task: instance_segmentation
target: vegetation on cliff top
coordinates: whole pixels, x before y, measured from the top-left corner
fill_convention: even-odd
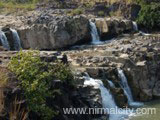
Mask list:
[[[0,0],[0,6],[1,12],[10,12],[8,13],[13,12],[15,12],[20,10],[27,11],[34,10],[36,8],[36,4],[41,1],[43,0]]]
[[[100,1],[94,0],[82,0],[78,1],[74,0],[70,1],[71,0],[0,0],[0,8],[1,12],[7,12],[9,13],[19,11],[23,11],[34,10],[36,7],[38,3],[43,3],[42,6],[49,5],[54,6],[54,4],[58,5],[59,7],[57,8],[62,8],[64,9],[69,7],[67,6],[70,6],[72,10],[68,12],[66,12],[70,15],[74,15],[85,14],[88,9],[90,9],[91,10],[98,2],[101,3],[109,9],[109,6],[114,5],[112,4],[118,3],[122,4],[122,7],[125,3],[126,7],[129,4],[135,3],[140,5],[141,7],[141,9],[139,15],[137,19],[138,24],[145,27],[149,29],[154,29],[152,28],[160,27],[160,3],[154,2],[146,2],[146,0],[98,0]],[[125,16],[124,14],[127,14],[127,12],[125,13],[124,10],[118,9],[119,10],[107,11],[109,12],[108,14],[105,10],[104,12],[102,7],[102,10],[95,12],[97,15],[102,17],[107,15],[114,16]],[[72,7],[72,5],[75,6],[73,5],[77,6],[76,8]],[[127,8],[125,8],[126,10],[127,11]],[[121,6],[120,4],[119,6]],[[129,9],[128,10],[129,12]],[[92,15],[92,12],[91,13]]]

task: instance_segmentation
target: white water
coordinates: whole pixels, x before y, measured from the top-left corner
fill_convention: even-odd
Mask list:
[[[113,82],[109,80],[108,81],[108,82],[110,86],[110,87],[115,88],[115,86]]]
[[[136,31],[140,30],[138,28],[138,27],[137,23],[134,21],[132,21],[133,25],[133,29]]]
[[[118,69],[118,73],[119,77],[121,80],[121,86],[123,90],[125,95],[126,95],[128,100],[128,104],[131,106],[135,106],[136,107],[144,105],[142,104],[144,103],[136,102],[135,102],[132,95],[131,90],[128,84],[127,79],[123,71],[124,70]]]
[[[140,31],[139,30],[138,27],[137,23],[134,21],[132,21],[133,27],[134,30],[137,31],[138,31],[140,32],[139,33],[144,36],[148,36],[151,35],[142,31]]]
[[[18,34],[16,30],[14,29],[10,29],[12,33],[14,41],[14,49],[16,50],[20,50],[22,48],[21,45],[20,39]]]
[[[5,48],[8,50],[10,50],[10,47],[6,36],[4,32],[2,31],[0,31],[0,39],[3,46]]]
[[[138,32],[144,36],[148,36],[151,35],[151,34],[143,32],[143,31]]]
[[[114,114],[115,113],[109,114],[109,120],[123,120],[129,117],[130,112],[125,110],[123,110],[119,108],[118,107],[115,102],[113,97],[112,96],[110,92],[107,88],[105,88],[102,81],[98,79],[96,79],[90,78],[88,74],[85,77],[84,75],[85,80],[84,85],[87,86],[94,86],[95,88],[99,88],[101,92],[102,101],[103,107],[104,108],[111,111],[111,110],[115,110],[119,111],[119,115],[118,113]]]
[[[90,20],[89,24],[90,23],[91,32],[92,40],[92,44],[101,44],[104,43],[100,41],[100,38],[98,34],[97,28],[95,24],[95,23]]]

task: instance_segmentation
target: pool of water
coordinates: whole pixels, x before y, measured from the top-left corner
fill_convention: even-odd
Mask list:
[[[138,115],[136,116],[131,118],[130,120],[160,120],[160,99],[159,101],[155,101],[148,103],[147,103],[141,108],[148,108],[146,109],[150,112],[147,112],[150,114]],[[154,110],[152,109],[152,113],[151,110],[149,110],[150,108],[154,108]]]

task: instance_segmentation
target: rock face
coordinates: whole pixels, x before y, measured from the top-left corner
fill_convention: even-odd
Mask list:
[[[68,47],[76,44],[80,44],[89,42],[90,40],[89,22],[87,18],[83,16],[76,16],[72,17],[68,16],[60,16],[46,15],[42,15],[38,17],[31,26],[23,29],[18,30],[19,34],[20,37],[22,41],[22,45],[24,49],[29,49],[27,48],[46,50],[52,49],[56,49]]]
[[[34,16],[28,16],[25,18],[16,17],[15,21],[13,17],[9,17],[5,18],[0,16],[0,22],[2,22],[2,30],[5,32],[12,50],[14,50],[13,41],[13,37],[10,28],[13,28],[18,31],[22,46],[23,49],[30,49],[28,48],[43,50],[63,49],[71,46],[79,44],[89,43],[91,42],[91,38],[89,22],[89,15],[87,19],[87,17],[83,15],[72,16],[64,15],[59,15],[52,13],[54,11],[50,12],[44,12]],[[119,35],[126,33],[132,32],[134,31],[132,22],[131,20],[112,18],[95,18],[95,22],[100,36],[101,40],[107,40]],[[7,23],[4,19],[8,19]],[[92,16],[93,19],[96,16]],[[17,19],[17,24],[16,22]]]
[[[142,55],[141,53],[139,60],[141,60],[137,62],[136,66],[134,65],[126,65],[125,70],[126,68],[126,73],[128,76],[130,83],[131,86],[133,91],[134,96],[139,97],[136,99],[139,99],[143,101],[146,101],[155,97],[160,97],[159,88],[159,84],[160,76],[159,72],[160,64],[160,58],[159,60],[160,54],[157,54],[152,51],[153,52],[146,53]],[[145,52],[146,52],[149,50],[147,49]]]
[[[122,19],[112,18],[104,19],[106,18],[97,18],[96,20],[95,18],[96,25],[100,34],[101,38],[101,40],[105,40],[110,39],[123,33],[132,32],[134,31],[132,22],[131,20],[127,20],[123,19],[122,21]]]
[[[130,37],[117,38],[118,40],[113,41],[107,44],[91,47],[89,46],[85,46],[81,48],[80,49],[79,47],[80,51],[74,50],[73,52],[69,52],[68,54],[70,63],[78,69],[85,71],[87,71],[91,77],[101,79],[103,80],[105,86],[110,89],[113,95],[118,106],[122,107],[123,106],[127,105],[127,99],[120,85],[121,80],[118,76],[118,72],[117,69],[119,68],[123,69],[125,75],[128,81],[129,86],[130,86],[133,97],[135,101],[149,101],[160,97],[159,91],[160,79],[159,69],[160,67],[160,53],[159,55],[160,46],[159,48],[160,39],[158,35],[142,36],[135,34],[134,36]],[[115,88],[111,88],[108,84],[107,80],[111,81],[115,84]]]

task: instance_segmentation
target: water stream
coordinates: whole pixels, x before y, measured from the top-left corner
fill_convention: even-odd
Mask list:
[[[92,44],[96,44],[94,45],[98,44],[102,44],[103,42],[100,41],[100,38],[98,33],[97,28],[95,24],[95,23],[90,20],[89,23],[90,23],[91,33],[92,40]]]
[[[109,116],[109,120],[125,120],[127,117],[128,119],[128,117],[130,113],[128,111],[118,108],[118,107],[115,102],[113,97],[109,90],[105,87],[104,86],[102,81],[98,79],[94,79],[90,77],[89,77],[88,73],[85,77],[84,75],[85,80],[84,85],[89,86],[94,86],[95,88],[99,88],[101,92],[101,93],[103,108],[107,108],[106,109],[111,111],[116,110],[119,112],[117,113],[110,113]]]
[[[16,50],[20,50],[22,48],[21,45],[20,39],[18,34],[16,30],[14,29],[10,29],[12,32],[13,37],[14,41],[14,49]]]
[[[0,31],[0,40],[4,48],[7,48],[5,49],[10,50],[10,47],[6,36],[4,32],[2,31]]]
[[[127,79],[123,71],[124,70],[118,69],[118,73],[119,77],[121,80],[120,86],[121,86],[124,92],[124,93],[126,96],[128,100],[128,104],[131,106],[138,107],[143,105],[143,103],[139,102],[135,102],[133,98],[131,90],[128,84]]]
[[[137,23],[134,21],[132,21],[133,25],[133,29],[136,31],[140,30],[138,28],[138,27]]]
[[[143,32],[144,31],[139,31],[139,28],[138,27],[137,23],[134,21],[132,21],[133,27],[134,30],[139,32],[140,34],[144,36],[148,36],[151,35],[151,34]]]
[[[108,80],[108,82],[110,86],[110,87],[115,88],[115,87],[114,83],[110,80]]]

